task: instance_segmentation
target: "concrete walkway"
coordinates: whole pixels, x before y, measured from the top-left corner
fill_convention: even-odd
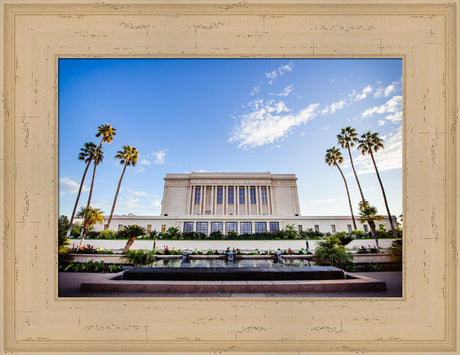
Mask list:
[[[80,292],[80,284],[83,282],[101,282],[107,278],[109,274],[91,273],[67,273],[59,272],[59,297],[402,297],[402,272],[377,272],[355,273],[350,273],[350,275],[359,275],[371,278],[386,282],[387,291],[345,292],[303,293],[212,293],[208,294],[194,293],[121,293]],[[114,277],[118,274],[110,274],[110,277]]]

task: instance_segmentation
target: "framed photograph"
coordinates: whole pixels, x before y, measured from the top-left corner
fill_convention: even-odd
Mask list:
[[[105,3],[90,1],[84,4],[68,0],[58,2],[1,0],[0,14],[4,24],[0,41],[3,109],[1,156],[3,200],[1,206],[4,235],[1,242],[2,320],[4,331],[0,336],[3,352],[15,353],[66,352],[80,353],[117,352],[275,352],[279,353],[356,352],[456,352],[458,332],[457,277],[458,266],[457,195],[457,53],[458,5],[455,1],[411,2],[382,4],[378,1],[332,3],[263,1],[236,2],[228,1],[184,1],[179,4],[152,0],[133,3],[124,0]],[[85,58],[89,59],[154,58],[258,58],[294,61],[304,58],[333,59],[394,59],[402,62],[402,212],[404,220],[403,247],[403,297],[393,298],[212,297],[116,298],[63,298],[58,296],[57,222],[59,215],[59,61]]]

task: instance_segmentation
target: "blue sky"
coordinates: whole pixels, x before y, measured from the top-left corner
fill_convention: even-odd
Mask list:
[[[92,205],[109,214],[122,167],[113,156],[126,144],[136,147],[140,153],[137,166],[127,168],[114,214],[160,215],[164,179],[166,173],[186,173],[194,171],[295,173],[298,179],[299,196],[302,215],[349,215],[349,209],[344,185],[337,169],[324,164],[325,151],[333,146],[338,147],[336,136],[344,126],[353,126],[360,135],[369,130],[380,134],[385,146],[375,157],[386,191],[391,213],[397,216],[402,213],[402,61],[398,59],[59,59],[59,214],[71,215],[85,164],[76,158],[85,142],[101,142],[95,136],[98,126],[106,122],[118,130],[112,143],[103,145],[104,161],[97,167]],[[365,197],[378,208],[379,214],[386,214],[382,196],[370,157],[353,150],[352,154]],[[360,197],[346,151],[341,150],[344,157],[342,168],[346,176],[356,214]],[[91,168],[84,184],[80,205],[86,205],[91,178]]]

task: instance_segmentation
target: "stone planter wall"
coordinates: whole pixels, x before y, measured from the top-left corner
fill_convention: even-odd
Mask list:
[[[358,264],[375,263],[397,263],[401,262],[401,256],[394,256],[390,254],[378,253],[371,253],[367,254],[354,254],[353,257],[353,262]]]
[[[128,260],[119,254],[69,254],[69,259],[73,261],[84,262],[91,260],[94,261],[102,261],[105,263],[116,263],[129,264]],[[370,254],[353,254],[353,262],[360,264],[373,263],[401,263],[401,256],[393,256],[389,254],[377,253],[373,254],[369,253]],[[235,255],[234,259],[271,259],[276,258],[274,255]],[[189,255],[189,259],[193,260],[194,259],[227,259],[227,255]],[[281,257],[286,260],[291,259],[311,259],[312,255],[282,255]],[[182,259],[182,255],[156,255],[157,260],[166,259]]]

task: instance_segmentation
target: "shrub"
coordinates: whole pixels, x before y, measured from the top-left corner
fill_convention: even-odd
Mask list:
[[[97,252],[93,245],[87,244],[87,245],[80,248],[81,247],[75,247],[74,243],[73,245],[72,243],[72,247],[70,250],[71,253],[75,253],[90,254],[96,254]]]
[[[339,239],[331,236],[325,238],[325,240],[319,242],[314,254],[315,258],[315,262],[321,265],[331,265],[338,268],[345,269],[352,264],[352,255],[345,251],[345,247],[341,245]]]
[[[99,233],[98,239],[116,239],[117,237],[117,233],[115,231],[108,229],[104,230]]]
[[[306,237],[309,239],[320,239],[324,237],[324,233],[317,231],[316,231],[311,228],[306,231],[302,232],[301,235],[304,239]]]
[[[225,238],[223,234],[219,231],[214,231],[213,233],[212,231],[209,237],[209,239],[214,239],[216,240],[223,239]]]
[[[166,232],[165,239],[179,239],[181,236],[181,234],[178,228],[176,227],[170,227]]]
[[[59,265],[59,271],[70,272],[96,272],[111,273],[123,271],[123,267],[121,265],[113,264],[105,264],[101,261],[99,262],[89,261],[82,263],[74,261],[66,265]]]
[[[369,233],[367,233],[361,230],[352,230],[347,234],[351,236],[352,236],[356,239],[365,239],[371,237],[371,234]]]
[[[389,249],[391,255],[397,256],[401,256],[402,254],[402,239],[398,239],[393,241],[391,246]]]
[[[94,239],[97,238],[100,232],[94,231],[88,231],[86,235],[86,237],[90,239]]]
[[[146,233],[143,238],[144,239],[150,239],[152,240],[159,237],[159,233],[155,230],[151,230],[150,232],[146,232]]]
[[[285,230],[284,228],[285,238],[288,239],[296,239],[299,235],[298,231],[295,228],[293,224],[289,225],[286,225]]]
[[[225,239],[227,239],[232,240],[237,238],[238,236],[238,234],[234,231],[229,231],[225,237]]]
[[[206,235],[204,233],[200,232],[196,232],[194,236],[196,240],[197,239],[205,239],[206,237]]]
[[[285,231],[283,230],[278,230],[280,231],[275,231],[270,233],[269,236],[270,238],[275,239],[285,239],[285,238],[287,235]]]
[[[72,238],[76,238],[80,237],[81,233],[81,226],[78,224],[73,224],[72,226],[70,235]]]
[[[64,233],[64,235],[65,235],[70,225],[70,223],[67,216],[63,215],[61,215],[58,220],[58,234]]]
[[[366,247],[362,246],[360,246],[356,251],[356,253],[360,254],[364,254],[369,252],[368,251]]]
[[[345,232],[337,232],[336,234],[335,232],[335,237],[339,239],[341,245],[345,246],[347,245],[355,239],[356,238],[352,235],[348,234]]]
[[[142,266],[147,265],[153,263],[156,259],[155,254],[156,256],[156,252],[153,250],[148,251],[140,249],[141,250],[127,250],[124,256],[128,261],[132,263],[136,266]]]
[[[58,253],[60,257],[63,256],[67,255],[70,251],[68,247],[70,245],[70,241],[66,236],[66,232],[65,230],[58,234]]]

